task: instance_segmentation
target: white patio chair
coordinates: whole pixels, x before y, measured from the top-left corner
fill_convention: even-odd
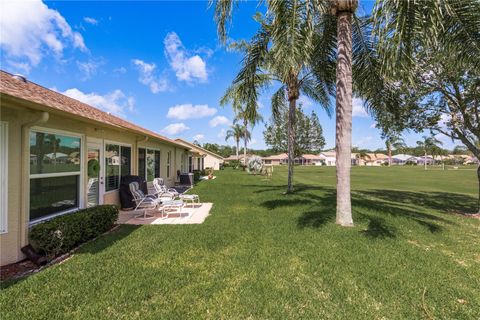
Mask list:
[[[162,196],[166,197],[171,196],[172,198],[173,199],[179,196],[179,194],[177,190],[173,188],[169,188],[164,184],[164,180],[161,178],[155,178],[153,181],[153,185],[155,189],[158,196]]]
[[[155,218],[155,216],[147,213],[148,210],[156,210],[158,206],[161,202],[161,199],[156,197],[152,195],[145,195],[143,191],[139,187],[138,182],[130,182],[129,187],[130,191],[136,204],[135,210],[143,209],[143,215],[139,215],[135,216],[135,218],[144,220],[149,219]]]

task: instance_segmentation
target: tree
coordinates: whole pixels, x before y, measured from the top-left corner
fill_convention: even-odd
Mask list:
[[[235,124],[231,126],[231,129],[227,130],[225,138],[225,141],[228,141],[228,139],[233,138],[236,144],[236,156],[238,161],[239,159],[239,148],[240,138],[241,140],[245,133],[245,128],[239,124]]]
[[[438,146],[439,144],[442,145],[442,142],[438,140],[435,136],[431,135],[432,136],[423,136],[423,140],[421,141],[417,141],[417,145],[423,149],[424,151],[424,167],[426,171],[427,169],[427,156],[429,152],[432,156],[433,160],[435,159],[434,156],[439,147]]]
[[[388,155],[388,166],[391,166],[392,162],[392,147],[396,150],[400,150],[404,149],[406,145],[405,144],[404,140],[398,135],[394,134],[391,134],[385,138],[385,143]]]
[[[288,105],[288,179],[286,193],[291,193],[293,189],[293,174],[295,141],[296,134],[295,130],[297,102],[301,93],[320,104],[328,111],[330,106],[329,96],[333,89],[333,72],[328,57],[316,55],[316,50],[323,50],[324,40],[314,29],[312,13],[314,12],[313,3],[291,0],[287,1],[269,2],[269,11],[263,16],[257,14],[256,18],[260,25],[259,30],[249,43],[238,43],[235,48],[242,50],[244,54],[242,67],[224,96],[245,105],[247,109],[257,107],[258,90],[271,86],[271,82],[277,82],[281,87],[272,95],[272,110],[275,115]]]
[[[314,112],[309,116],[304,113],[301,107],[299,107],[296,112],[296,120],[295,131],[299,133],[296,136],[294,153],[295,157],[299,156],[306,153],[317,153],[324,147],[325,143],[323,135],[323,130],[319,122],[318,116]],[[287,152],[288,148],[288,128],[284,125],[288,120],[288,111],[283,109],[277,117],[271,117],[270,122],[266,124],[265,129],[263,133],[265,142],[269,147],[277,153],[282,152]]]
[[[249,125],[253,128],[257,123],[263,120],[262,116],[258,112],[257,106],[254,108],[248,108],[245,106],[242,107],[238,102],[234,102],[233,106],[236,113],[236,115],[234,119],[234,123],[238,122],[242,122],[245,129],[243,137],[244,145],[244,162],[247,163],[247,143],[250,139],[250,133],[248,129]]]
[[[360,161],[361,159],[364,163],[366,160],[367,159],[371,160],[371,156],[365,151],[359,151],[356,155],[355,157],[359,164]]]

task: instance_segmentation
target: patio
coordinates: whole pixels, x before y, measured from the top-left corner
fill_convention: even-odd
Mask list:
[[[120,211],[117,223],[120,224],[143,225],[178,224],[202,224],[209,215],[209,213],[214,203],[201,203],[199,204],[183,206],[180,213],[169,213],[168,216],[161,217],[161,211],[157,211],[155,215],[157,217],[144,220],[144,219],[134,218],[142,212],[139,210],[133,211]],[[153,211],[149,211],[150,214],[153,214]]]

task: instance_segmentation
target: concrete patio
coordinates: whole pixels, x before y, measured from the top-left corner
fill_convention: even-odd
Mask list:
[[[201,203],[199,204],[183,206],[180,213],[170,213],[166,216],[162,217],[161,211],[155,211],[151,210],[147,212],[150,214],[155,214],[155,218],[146,219],[136,218],[134,217],[141,214],[144,212],[139,210],[135,211],[120,211],[118,220],[117,221],[118,224],[147,225],[174,224],[202,224],[208,216],[213,204],[214,203]]]

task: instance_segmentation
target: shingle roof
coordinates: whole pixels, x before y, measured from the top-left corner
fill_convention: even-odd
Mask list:
[[[176,141],[176,142],[186,146],[192,149],[196,150],[200,153],[209,154],[215,157],[222,159],[224,159],[223,157],[215,153],[201,147],[182,139],[178,138],[174,140]]]
[[[81,117],[101,123],[106,125],[118,127],[133,131],[137,133],[158,139],[176,145],[181,145],[173,140],[108,113],[52,90],[48,89],[30,81],[25,81],[15,78],[10,73],[0,70],[0,92],[2,96],[7,95],[24,100],[33,102],[52,109]]]
[[[263,160],[282,160],[288,158],[288,155],[285,153],[280,153],[282,154],[267,156],[269,157],[263,157]]]

